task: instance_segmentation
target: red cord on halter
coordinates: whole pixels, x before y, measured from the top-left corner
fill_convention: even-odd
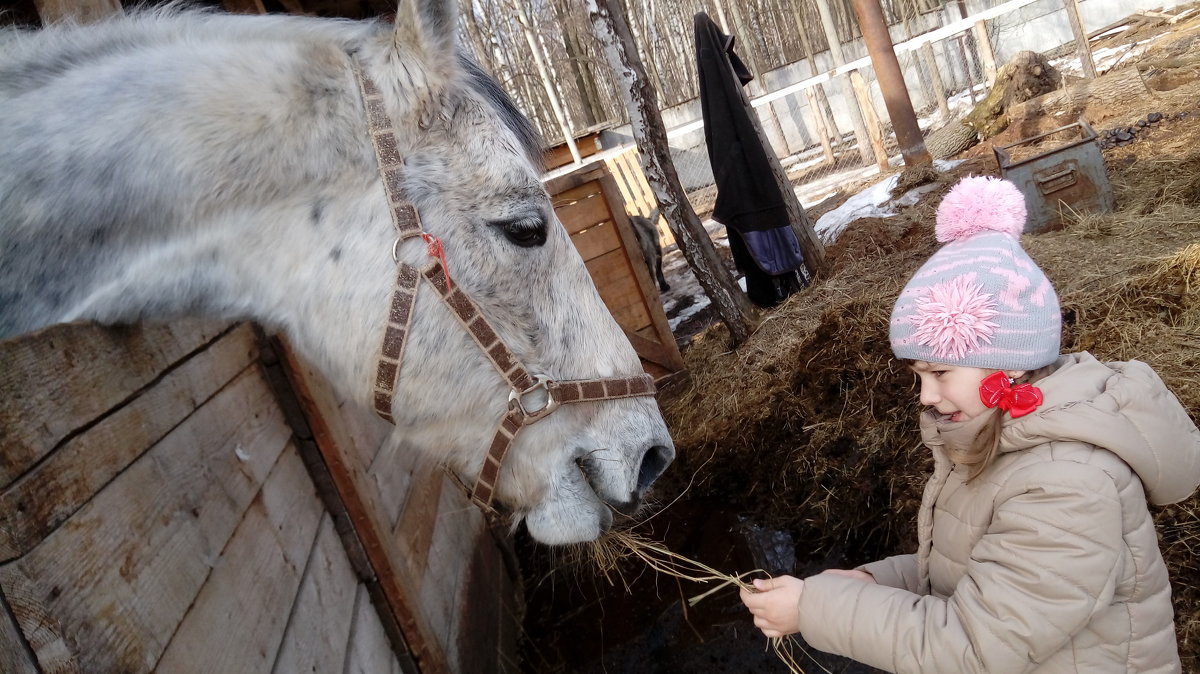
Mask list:
[[[448,265],[445,255],[443,243],[439,237],[436,237],[422,231],[421,237],[427,244],[427,255],[440,259],[447,283],[447,287],[452,289],[452,283]]]

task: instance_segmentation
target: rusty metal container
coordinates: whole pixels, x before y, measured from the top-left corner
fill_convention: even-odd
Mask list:
[[[1082,116],[1079,121],[1009,145],[993,148],[1001,175],[1016,185],[1025,196],[1028,216],[1025,233],[1035,233],[1058,228],[1064,225],[1063,215],[1068,212],[1107,212],[1114,208],[1114,200],[1095,132]]]

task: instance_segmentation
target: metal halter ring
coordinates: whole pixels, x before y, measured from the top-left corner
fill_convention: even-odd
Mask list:
[[[514,404],[521,409],[524,416],[522,420],[522,425],[529,425],[548,415],[556,409],[560,403],[554,396],[550,384],[553,382],[543,375],[535,375],[533,385],[523,391],[518,391],[514,388],[509,391],[509,408],[513,409]],[[547,397],[546,403],[540,410],[530,411],[524,407],[523,397],[539,389],[545,390]]]

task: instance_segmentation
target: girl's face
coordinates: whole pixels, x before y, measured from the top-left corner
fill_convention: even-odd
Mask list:
[[[973,419],[989,410],[980,399],[979,388],[981,380],[997,370],[914,361],[909,367],[920,377],[920,402],[935,409],[939,414],[946,415],[948,421],[958,422]],[[1005,371],[1006,376],[1017,377],[1023,375],[1025,371]]]

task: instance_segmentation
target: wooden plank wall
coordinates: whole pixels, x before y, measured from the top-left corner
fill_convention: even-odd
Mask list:
[[[509,564],[511,540],[494,538],[482,516],[439,465],[418,455],[390,433],[392,428],[373,413],[340,400],[313,367],[284,346],[288,373],[304,414],[377,580],[366,585],[384,618],[384,631],[394,640],[401,634],[417,666],[424,674],[443,672],[516,672],[514,658],[522,608],[517,569]]]
[[[619,187],[603,161],[594,161],[572,172],[548,181],[546,185],[551,196],[556,213],[566,228],[585,263],[602,299],[641,357],[644,369],[659,380],[683,371],[685,367],[667,320],[656,286],[645,263],[628,219]]]
[[[197,672],[402,671],[390,643],[377,639],[382,625],[320,499],[259,357],[262,343],[253,327],[183,321],[167,325],[106,329],[91,325],[60,326],[0,344],[0,672]],[[384,664],[358,669],[366,661]]]

